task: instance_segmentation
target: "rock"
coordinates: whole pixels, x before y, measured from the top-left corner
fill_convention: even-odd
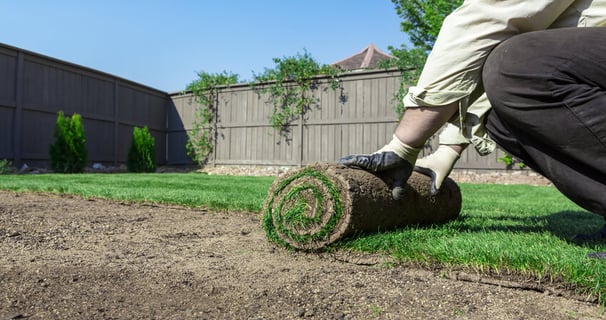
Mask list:
[[[101,170],[105,168],[102,164],[98,163],[94,163],[92,166],[93,169],[97,170]]]

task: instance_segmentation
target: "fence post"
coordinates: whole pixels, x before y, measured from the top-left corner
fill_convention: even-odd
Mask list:
[[[302,113],[299,116],[299,123],[298,127],[299,131],[299,152],[298,167],[302,167],[303,165],[303,161],[304,153],[303,155],[304,145],[304,140],[303,142],[304,136],[303,126],[304,122],[304,117]]]
[[[217,159],[218,134],[218,125],[219,103],[219,98],[220,90],[218,89],[213,89],[211,90],[216,90],[215,98],[213,104],[214,102],[215,107],[214,108],[214,113],[212,126],[213,134],[213,138],[212,163],[213,167],[216,167]]]
[[[17,59],[15,83],[15,111],[13,133],[13,165],[18,168],[20,168],[22,164],[22,135],[24,134],[23,125],[23,98],[24,92],[23,88],[24,58],[24,53],[20,49],[17,53]]]
[[[114,166],[117,166],[119,161],[118,157],[119,149],[118,145],[119,135],[119,125],[118,116],[119,108],[118,110],[119,92],[119,81],[115,78],[114,82],[113,113],[114,119],[114,129],[113,138],[114,146],[113,150],[114,156],[113,158]]]

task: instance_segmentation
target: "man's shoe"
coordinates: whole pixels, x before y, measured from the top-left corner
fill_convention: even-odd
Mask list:
[[[606,260],[606,252],[591,252],[593,253],[588,253],[586,256],[589,258],[602,260]]]

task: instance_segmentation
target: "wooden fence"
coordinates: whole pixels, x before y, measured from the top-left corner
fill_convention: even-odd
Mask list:
[[[6,45],[0,44],[0,159],[9,159],[18,167],[24,164],[39,166],[48,165],[49,153],[57,112],[64,111],[67,115],[78,113],[82,115],[87,141],[90,163],[117,164],[126,163],[133,127],[148,126],[156,144],[157,165],[189,165],[193,162],[186,154],[187,133],[192,127],[198,105],[191,93],[178,93],[170,94],[101,72]],[[272,128],[268,120],[273,108],[268,96],[255,91],[247,84],[239,84],[221,90],[216,106],[218,115],[213,125],[218,135],[208,165],[302,166],[318,161],[334,161],[347,154],[374,152],[389,140],[397,123],[394,95],[400,83],[399,72],[392,70],[352,72],[341,77],[340,88],[336,90],[329,89],[326,79],[318,78],[318,85],[313,94],[316,100],[304,117],[297,119],[289,127],[289,133],[285,138]],[[467,169],[505,169],[505,165],[496,160],[503,154],[499,152],[481,158],[470,149],[462,155],[457,167]],[[424,151],[429,152],[437,145],[433,138]]]
[[[64,111],[66,115],[77,113],[81,114],[86,136],[90,162],[116,164],[126,162],[134,126],[147,126],[155,139],[157,162],[163,165],[166,161],[166,111],[171,103],[167,93],[107,74],[87,68],[9,46],[0,44],[0,159],[11,159],[18,168],[21,164],[36,165],[47,165],[49,157],[49,146],[52,142],[53,133],[58,111]]]
[[[218,117],[213,125],[217,133],[213,154],[210,157],[209,165],[301,166],[318,161],[334,161],[347,154],[374,152],[390,140],[397,123],[394,96],[400,83],[399,72],[392,70],[380,70],[353,73],[342,76],[340,89],[334,90],[330,89],[326,80],[319,79],[319,85],[313,92],[316,102],[304,116],[290,125],[288,137],[284,137],[271,127],[268,120],[273,107],[267,95],[260,94],[248,85],[237,85],[221,90],[216,108]],[[169,164],[184,164],[191,163],[185,152],[184,146],[187,139],[187,134],[195,120],[196,109],[200,107],[190,93],[172,94],[173,105],[168,112],[168,126],[167,135]],[[505,165],[496,160],[503,155],[501,151],[485,157],[479,157],[473,148],[469,148],[458,163],[457,168],[466,169],[505,169]],[[423,152],[427,153],[437,146],[437,139],[432,138]]]

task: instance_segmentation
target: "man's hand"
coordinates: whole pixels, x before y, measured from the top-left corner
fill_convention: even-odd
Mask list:
[[[399,156],[395,152],[389,151],[385,152],[380,152],[371,154],[351,155],[342,158],[337,161],[340,164],[358,167],[370,172],[382,172],[401,167],[409,166],[412,170],[412,164]]]
[[[456,162],[460,157],[458,153],[448,146],[440,145],[435,152],[423,158],[417,160],[414,170],[423,174],[428,175],[431,179],[431,194],[434,195],[438,193],[443,182],[450,173]]]
[[[403,198],[406,183],[411,174],[412,174],[413,166],[409,161],[399,157],[396,153],[387,151],[389,152],[383,152],[364,155],[352,155],[341,158],[336,162],[351,167],[358,167],[367,171],[377,173],[382,173],[391,178],[393,182],[391,186],[392,190],[392,195],[395,200],[399,200]]]
[[[393,198],[396,200],[402,199],[404,192],[404,188],[408,179],[412,173],[413,168],[420,149],[409,146],[403,143],[394,135],[392,141],[381,149],[374,153],[370,154],[351,155],[341,158],[337,162],[344,165],[352,167],[357,167],[375,173],[382,173],[392,179],[393,182],[391,186]]]

